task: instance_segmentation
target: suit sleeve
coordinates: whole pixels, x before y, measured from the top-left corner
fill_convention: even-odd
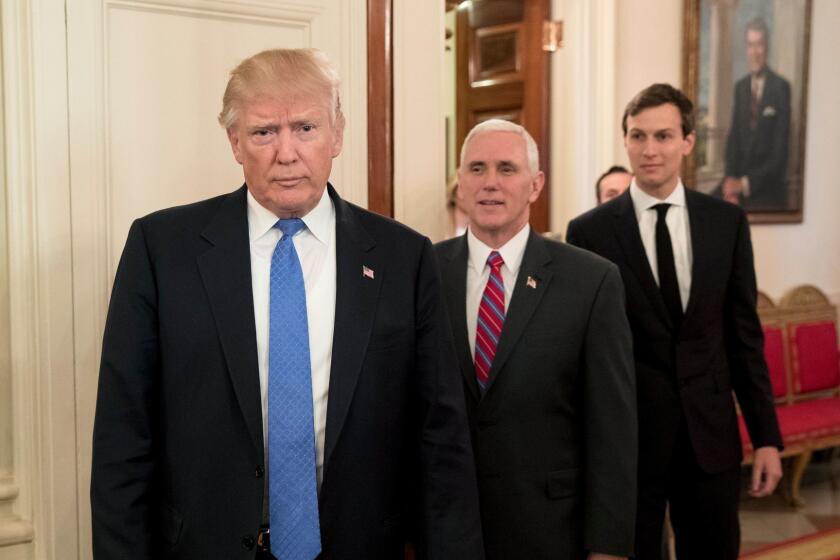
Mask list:
[[[624,290],[618,270],[614,265],[610,265],[597,292],[586,329],[584,376],[586,465],[585,482],[585,544],[589,551],[629,557],[633,553],[637,486],[637,466],[638,446],[637,407],[632,337],[625,310]]]
[[[418,551],[420,558],[449,559],[479,559],[484,557],[478,502],[478,493],[473,456],[470,441],[461,379],[443,306],[440,277],[431,243],[425,239],[419,267],[416,297],[417,320],[416,329],[416,372],[418,403],[417,407],[420,445],[421,510],[422,540]]]
[[[782,441],[775,412],[769,375],[764,357],[764,342],[763,333],[756,309],[757,291],[752,249],[748,222],[744,213],[740,211],[738,229],[733,258],[733,266],[724,303],[724,333],[728,360],[733,386],[754,447],[775,446],[782,449]]]
[[[158,362],[158,341],[156,311],[156,291],[151,262],[140,222],[135,222],[131,227],[116,276],[104,334],[94,426],[91,485],[90,491],[92,518],[93,551],[95,559],[147,559],[153,557],[151,522],[154,505],[152,483],[154,472],[155,427],[154,422],[156,385]]]
[[[577,220],[571,220],[568,225],[566,235],[566,241],[570,244],[585,249],[587,249],[582,233],[578,224]]]

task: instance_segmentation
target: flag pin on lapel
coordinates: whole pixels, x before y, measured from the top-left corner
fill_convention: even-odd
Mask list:
[[[526,282],[526,286],[530,288],[535,289],[537,288],[538,280],[531,276],[528,276]]]
[[[362,276],[370,279],[374,279],[374,271],[370,268],[366,266],[362,265]]]

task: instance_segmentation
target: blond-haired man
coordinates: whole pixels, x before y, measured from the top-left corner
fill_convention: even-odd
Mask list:
[[[104,339],[95,427],[91,493],[95,558],[280,558],[402,558],[406,539],[412,536],[421,558],[482,558],[475,478],[459,378],[442,314],[438,276],[429,240],[407,228],[343,201],[328,182],[332,161],[341,152],[344,121],[339,102],[338,77],[322,53],[314,50],[273,50],[246,59],[231,73],[219,120],[227,132],[235,159],[243,167],[245,184],[232,193],[194,204],[158,212],[137,220],[131,228],[115,281]]]

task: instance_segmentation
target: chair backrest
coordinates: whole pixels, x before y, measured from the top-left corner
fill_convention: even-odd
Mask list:
[[[840,394],[840,356],[838,352],[837,325],[837,309],[819,289],[808,285],[795,288],[784,295],[778,309],[782,312],[789,349],[789,363],[792,383],[791,387],[794,400],[798,400]]]
[[[789,372],[785,330],[784,326],[783,315],[769,296],[759,290],[757,301],[757,309],[761,322],[764,334],[764,352],[769,372],[774,398],[778,404],[786,402],[791,402],[790,395],[791,377]]]

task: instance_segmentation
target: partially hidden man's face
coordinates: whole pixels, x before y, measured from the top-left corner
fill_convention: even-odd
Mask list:
[[[487,243],[486,239],[499,240],[503,243],[518,232],[528,222],[530,204],[537,200],[543,186],[545,175],[540,171],[533,175],[529,167],[524,137],[514,132],[500,131],[481,132],[473,137],[466,146],[462,165],[458,172],[458,184],[457,195],[470,219],[470,227],[475,235]]]
[[[756,74],[762,71],[766,64],[767,56],[767,48],[766,37],[762,31],[749,29],[746,33],[746,52],[748,64],[751,73]]]
[[[621,172],[616,172],[608,175],[602,179],[599,185],[599,204],[606,202],[622,194],[630,185],[632,178],[632,174]]]
[[[243,103],[236,122],[227,132],[236,161],[242,165],[247,186],[253,197],[262,205],[280,218],[304,216],[316,206],[322,196],[331,172],[332,160],[341,152],[343,131],[334,126],[330,118],[329,100],[315,99],[258,97]]]
[[[684,156],[690,153],[694,145],[695,136],[693,132],[687,136],[683,136],[681,125],[681,116],[678,107],[671,103],[661,105],[642,110],[636,115],[627,117],[627,132],[624,142],[637,185],[647,193],[656,196],[660,194],[668,195],[676,186],[679,179],[680,167]]]

